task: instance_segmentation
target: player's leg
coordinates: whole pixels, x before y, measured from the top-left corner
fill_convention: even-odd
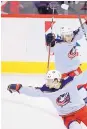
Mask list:
[[[80,120],[87,126],[87,106],[86,106],[80,111],[79,115],[78,115]]]
[[[72,113],[72,115],[70,115],[62,117],[63,121],[64,121],[64,125],[65,125],[67,129],[81,129],[81,124],[80,126],[81,121],[79,119],[78,121],[75,114],[77,113]]]
[[[67,129],[82,129],[81,124],[80,125],[77,121],[73,121],[69,126],[69,128]]]

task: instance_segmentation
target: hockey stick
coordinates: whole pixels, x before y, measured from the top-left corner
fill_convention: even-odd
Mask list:
[[[66,10],[69,10],[77,14],[79,20],[83,33],[85,37],[86,42],[87,41],[87,37],[84,26],[81,19],[79,12],[78,12],[74,9],[68,5],[66,4],[62,4],[61,7],[62,8]]]
[[[57,9],[58,5],[58,3],[56,2],[50,2],[49,5],[49,7],[53,10],[52,15],[53,15],[51,23],[51,33],[53,33],[53,29],[54,17],[54,10]],[[47,73],[49,71],[50,67],[50,54],[51,46],[51,42],[48,48],[48,58],[47,69]]]

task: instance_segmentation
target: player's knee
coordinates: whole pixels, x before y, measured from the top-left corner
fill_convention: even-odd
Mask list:
[[[76,121],[72,122],[69,126],[69,129],[82,129],[80,124]]]

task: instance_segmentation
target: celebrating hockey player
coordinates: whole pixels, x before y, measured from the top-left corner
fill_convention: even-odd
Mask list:
[[[62,77],[64,78],[68,76],[72,76],[76,76],[75,78],[73,81],[79,80],[78,88],[80,92],[78,92],[82,94],[81,95],[85,101],[86,103],[87,101],[87,94],[86,96],[87,92],[87,70],[83,73],[83,70],[87,68],[87,58],[85,62],[80,60],[81,54],[79,50],[78,52],[78,48],[81,47],[81,44],[77,43],[83,38],[84,34],[81,27],[80,26],[77,30],[73,31],[70,27],[65,26],[60,28],[60,36],[58,36],[56,37],[54,33],[49,33],[46,35],[46,39],[47,47],[51,46],[51,52],[53,52],[55,56],[55,62],[56,70],[58,70],[62,73]],[[87,19],[86,21],[83,25],[86,32],[87,32]],[[79,68],[79,66],[82,66],[82,71],[81,71],[77,68]],[[73,70],[78,69],[78,71],[77,73]],[[81,74],[77,76],[76,75],[79,73],[78,72],[79,72],[82,72],[81,73]],[[84,42],[81,43],[84,44]],[[85,43],[87,43],[86,41]]]
[[[45,84],[41,87],[24,87],[20,84],[12,84],[8,86],[8,89],[11,93],[15,91],[19,92],[20,94],[24,94],[30,96],[37,97],[35,96],[41,97],[45,96],[49,98],[52,102],[56,108],[58,112],[58,113],[62,118],[64,122],[64,124],[67,128],[68,129],[81,129],[81,127],[80,123],[83,122],[87,127],[87,106],[86,108],[85,103],[82,98],[82,96],[81,98],[78,89],[77,91],[77,86],[79,83],[77,79],[73,77],[69,77],[66,79],[62,79],[61,77],[61,73],[55,70],[50,70],[46,75],[46,84]],[[72,80],[76,79],[75,80],[75,81]],[[77,70],[76,71],[77,73]]]

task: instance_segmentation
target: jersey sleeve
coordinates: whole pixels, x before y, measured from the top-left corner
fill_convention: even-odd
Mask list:
[[[44,92],[48,90],[48,87],[47,89],[46,84],[45,84],[41,87],[22,87],[19,92],[22,94],[24,94],[28,96],[37,97],[47,97],[48,95],[48,93]]]
[[[74,77],[68,77],[67,79],[63,79],[62,82],[62,89],[64,87],[72,81],[73,81]]]
[[[22,87],[19,92],[21,93],[19,94],[24,94],[28,96],[37,97],[45,97],[45,95],[41,90],[41,88],[37,87],[39,88],[35,87],[37,88],[33,87]]]

